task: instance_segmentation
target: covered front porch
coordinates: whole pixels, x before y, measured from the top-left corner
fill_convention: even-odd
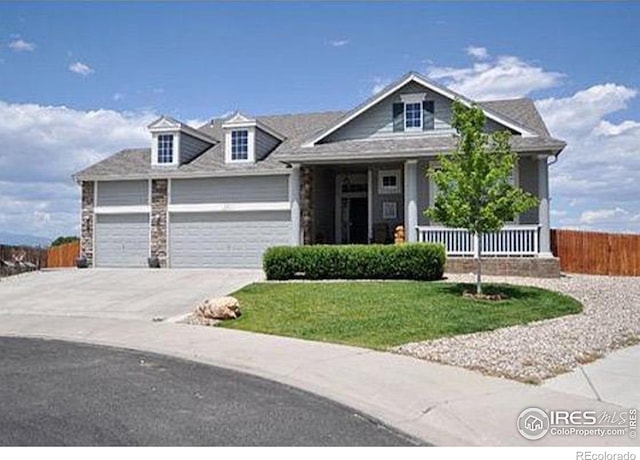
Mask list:
[[[394,243],[394,229],[402,225],[406,242],[430,242],[443,244],[449,257],[474,257],[479,241],[463,229],[447,228],[430,221],[423,213],[433,202],[436,190],[426,175],[427,168],[435,161],[435,156],[390,162],[335,164],[293,164],[290,186],[293,232],[293,244],[345,244]],[[518,167],[514,173],[514,180],[517,185],[540,198],[539,206],[521,215],[499,232],[482,236],[482,255],[492,257],[552,257],[550,247],[548,177],[547,155],[520,155]]]

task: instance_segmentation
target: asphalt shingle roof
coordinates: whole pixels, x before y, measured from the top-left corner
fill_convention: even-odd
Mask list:
[[[418,136],[411,138],[342,141],[306,146],[302,146],[316,135],[334,124],[348,112],[324,112],[318,113],[264,116],[256,117],[257,121],[283,135],[285,139],[264,159],[252,164],[228,164],[224,162],[224,138],[222,125],[225,120],[216,119],[198,129],[213,138],[222,140],[191,161],[176,168],[151,167],[151,149],[128,149],[117,153],[75,174],[77,180],[129,178],[204,176],[222,174],[245,174],[282,171],[286,169],[285,161],[311,161],[358,160],[408,157],[428,153],[438,153],[455,148],[454,136]],[[497,113],[535,132],[539,136],[531,137],[513,136],[512,145],[516,151],[538,151],[543,150],[560,151],[566,144],[562,141],[552,138],[532,101],[528,99],[514,99],[510,100],[479,102],[480,106]]]

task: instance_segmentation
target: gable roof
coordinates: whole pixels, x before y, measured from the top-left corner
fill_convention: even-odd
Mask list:
[[[533,130],[537,134],[541,136],[552,137],[544,122],[533,101],[528,98],[514,99],[478,102],[478,105],[485,110],[491,110],[500,113],[509,118]]]
[[[307,142],[304,146],[311,146],[315,145],[389,96],[411,82],[417,83],[432,91],[441,95],[451,100],[457,99],[467,106],[471,106],[474,102],[464,96],[429,79],[413,71],[406,74],[397,81],[392,83],[376,94],[352,110],[348,112],[339,120],[334,124],[322,131]],[[515,131],[526,137],[536,135],[532,130],[506,117],[489,106],[482,106],[483,110],[487,118]]]
[[[412,158],[449,151],[456,147],[454,135],[405,137],[370,139],[341,140],[318,144],[309,144],[309,139],[326,136],[328,132],[352,117],[378,97],[377,96],[348,112],[330,112],[261,116],[252,118],[261,129],[279,134],[281,141],[271,153],[254,163],[231,164],[225,163],[224,156],[225,135],[223,127],[231,118],[215,119],[196,130],[190,127],[185,128],[213,141],[207,150],[189,162],[174,168],[151,167],[151,148],[123,150],[75,174],[75,180],[107,180],[160,177],[185,177],[287,173],[287,163],[305,162],[341,162]],[[565,147],[566,143],[551,136],[533,102],[527,98],[478,102],[485,112],[495,114],[493,119],[501,119],[501,124],[521,127],[531,134],[527,136],[511,136],[511,146],[518,152],[549,152],[557,154]],[[187,126],[166,116],[166,123],[174,123]],[[392,90],[397,87],[396,83],[387,87]]]
[[[211,138],[220,138],[219,142],[191,161],[174,168],[151,167],[151,148],[125,149],[94,164],[74,175],[74,180],[95,180],[140,179],[164,177],[185,177],[251,174],[271,174],[288,171],[286,164],[282,163],[276,153],[282,149],[290,150],[298,148],[304,140],[318,130],[337,120],[345,112],[323,112],[317,113],[255,117],[257,121],[282,134],[285,138],[274,151],[263,159],[252,163],[229,164],[224,161],[224,132],[222,127],[226,119],[214,119],[197,130]]]

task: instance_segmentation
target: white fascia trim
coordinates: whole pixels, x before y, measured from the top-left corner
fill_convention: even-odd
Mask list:
[[[215,203],[193,204],[174,204],[168,205],[168,211],[177,213],[182,212],[186,213],[199,212],[235,212],[258,211],[289,211],[291,207],[290,201],[281,201],[279,202],[257,202],[235,203]]]
[[[118,176],[83,176],[79,181],[112,181],[149,179],[150,177],[154,179],[173,179],[177,180],[182,179],[198,178],[233,177],[256,176],[287,175],[291,175],[291,169],[284,169],[271,170],[267,169],[263,170],[245,171],[224,171],[212,173],[208,172],[199,173],[195,172],[187,174],[171,175],[170,171],[175,171],[175,168],[167,168],[167,174],[160,174],[163,168],[157,168],[152,176],[148,174],[137,174]]]
[[[97,214],[133,214],[150,213],[151,209],[150,205],[139,205],[135,206],[96,206],[93,211]]]
[[[313,146],[318,142],[336,131],[396,91],[410,82],[416,82],[427,88],[452,100],[459,99],[465,106],[470,107],[474,102],[459,94],[445,88],[435,85],[431,82],[414,74],[409,74],[407,77],[380,94],[367,104],[334,126],[323,132],[311,141],[303,145],[303,147]],[[524,137],[534,137],[538,135],[519,125],[504,119],[492,111],[482,108],[488,118],[516,131],[520,132]]]
[[[214,145],[219,141],[196,129],[188,125],[169,117],[164,116],[154,122],[148,126],[148,130],[153,134],[181,132],[192,136],[209,144]],[[160,127],[155,125],[160,124]]]

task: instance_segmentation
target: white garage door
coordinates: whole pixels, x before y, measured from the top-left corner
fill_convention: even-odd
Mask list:
[[[204,267],[257,268],[262,267],[262,256],[267,247],[290,244],[291,226],[289,211],[252,211],[247,212],[183,213],[172,213],[170,217],[170,267]]]
[[[98,214],[96,218],[95,239],[96,243],[95,254],[96,267],[146,267],[149,254],[149,222],[148,214]]]

